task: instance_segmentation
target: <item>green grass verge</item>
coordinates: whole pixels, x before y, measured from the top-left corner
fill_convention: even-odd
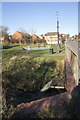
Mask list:
[[[51,80],[55,81],[54,82],[54,84],[63,85],[64,83],[65,78],[64,69],[64,56],[35,56],[37,53],[38,54],[47,54],[48,51],[32,51],[35,52],[34,54],[34,56],[30,56],[23,50],[22,51],[22,47],[16,46],[2,51],[3,62],[2,71],[3,77],[2,75],[3,81],[3,91],[7,91],[5,93],[7,98],[7,102],[9,106],[12,106],[13,106],[25,101],[26,102],[28,101],[26,97],[19,97],[19,93],[21,95],[23,95],[18,92],[15,91],[18,91],[20,89],[26,91],[26,92],[30,91],[34,92],[36,91],[40,91],[40,90],[45,84]],[[12,110],[15,107],[11,108],[11,107],[10,108],[11,111],[7,110],[6,112],[6,110],[8,106],[6,106],[3,111],[4,111],[4,118],[8,116],[6,115],[9,111],[10,114]],[[17,93],[19,98],[15,100],[15,97],[13,96],[17,96]],[[41,53],[42,52],[44,53]]]

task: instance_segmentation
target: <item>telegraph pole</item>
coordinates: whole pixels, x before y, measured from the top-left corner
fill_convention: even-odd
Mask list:
[[[59,16],[57,11],[55,14],[56,16],[57,14],[57,36],[58,40],[57,49],[57,53],[61,52],[60,51],[60,47],[59,38]]]

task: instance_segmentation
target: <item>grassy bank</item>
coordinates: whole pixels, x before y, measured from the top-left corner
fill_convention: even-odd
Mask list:
[[[6,114],[13,113],[10,111],[14,111],[14,110],[16,106],[17,105],[23,102],[27,102],[28,100],[32,100],[34,99],[29,96],[27,96],[26,97],[26,92],[39,92],[46,84],[47,83],[51,80],[55,81],[54,82],[54,85],[59,85],[63,86],[64,84],[65,77],[64,70],[64,57],[66,56],[35,56],[36,54],[42,54],[42,53],[47,55],[49,54],[49,50],[48,52],[42,51],[34,51],[34,55],[34,56],[28,56],[33,53],[30,53],[26,54],[26,53],[22,48],[21,46],[16,46],[2,51],[3,61],[2,72],[3,76],[3,87],[4,99],[6,95],[6,101],[7,103],[3,102],[5,103],[3,109],[4,113],[3,111],[4,118],[5,116],[7,119],[8,115]],[[23,90],[25,93],[25,94],[23,94]],[[33,52],[32,50],[31,52]],[[59,54],[61,54],[60,52]]]

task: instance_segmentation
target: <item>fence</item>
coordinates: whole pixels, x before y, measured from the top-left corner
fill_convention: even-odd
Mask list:
[[[78,85],[80,82],[80,47],[79,49],[80,43],[79,42],[68,40],[66,44],[66,55],[68,60],[70,64],[71,69],[75,80],[75,84]]]

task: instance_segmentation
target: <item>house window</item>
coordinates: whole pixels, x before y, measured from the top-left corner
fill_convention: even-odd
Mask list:
[[[22,37],[23,38],[24,38],[23,34]]]

